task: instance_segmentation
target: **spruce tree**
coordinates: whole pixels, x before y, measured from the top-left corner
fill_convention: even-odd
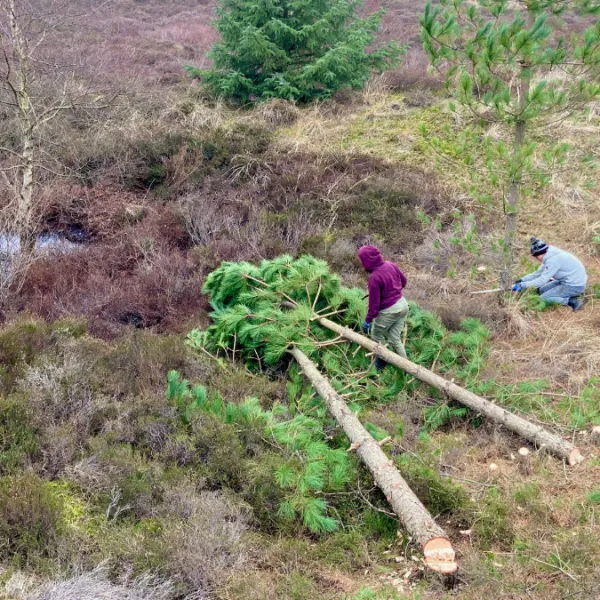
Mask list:
[[[475,127],[466,130],[473,134],[470,140],[483,139],[484,164],[475,166],[481,171],[487,170],[490,182],[501,198],[506,219],[503,245],[504,257],[501,275],[502,285],[508,290],[511,282],[520,198],[534,187],[547,182],[554,169],[563,162],[572,149],[558,140],[542,153],[535,141],[551,125],[562,121],[600,96],[600,24],[597,20],[581,34],[563,35],[565,17],[580,13],[599,14],[600,6],[595,0],[485,0],[475,3],[464,0],[440,0],[440,6],[427,5],[421,20],[421,34],[424,48],[433,66],[445,75],[448,87],[455,99],[474,119]],[[505,128],[506,134],[497,139],[485,133],[491,122]],[[471,165],[475,160],[461,149],[457,151]]]
[[[402,50],[394,43],[373,45],[383,14],[382,10],[363,19],[356,16],[361,0],[218,0],[216,27],[221,36],[221,41],[214,45],[209,55],[214,65],[212,69],[202,70],[189,66],[188,73],[201,78],[204,86],[211,94],[243,103],[278,98],[302,102],[326,98],[343,88],[362,88],[372,72],[382,72],[397,63]]]

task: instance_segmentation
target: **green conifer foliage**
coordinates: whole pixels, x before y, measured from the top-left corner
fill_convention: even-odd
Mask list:
[[[222,40],[214,45],[210,53],[214,67],[208,71],[189,66],[188,73],[201,78],[206,89],[216,96],[223,97],[242,103],[278,98],[304,102],[328,97],[341,88],[362,88],[372,72],[381,72],[397,64],[401,50],[396,44],[381,44],[367,52],[367,47],[372,47],[383,15],[382,10],[363,19],[356,16],[360,0],[218,0],[216,26]]]
[[[300,516],[305,527],[313,533],[328,533],[338,528],[337,520],[328,515],[328,504],[321,495],[322,491],[332,492],[343,490],[352,477],[351,464],[353,460],[343,449],[330,446],[325,441],[326,432],[323,426],[324,413],[319,413],[312,417],[301,413],[291,416],[283,406],[277,404],[269,410],[264,410],[257,398],[249,398],[240,404],[226,403],[217,394],[210,397],[206,389],[199,385],[192,388],[186,380],[182,380],[177,372],[171,371],[168,376],[167,400],[176,407],[183,425],[189,425],[195,414],[199,412],[209,414],[223,423],[237,428],[252,427],[258,430],[263,438],[279,449],[281,456],[275,470],[275,481],[285,493],[284,499],[279,507],[278,516],[285,521],[291,521]]]
[[[440,0],[438,5],[428,2],[420,22],[423,45],[433,66],[445,76],[448,88],[457,103],[466,109],[467,119],[472,116],[474,125],[463,127],[464,148],[430,136],[431,141],[438,151],[448,157],[458,156],[471,167],[475,183],[472,192],[485,202],[500,201],[506,217],[503,245],[504,259],[501,277],[503,286],[507,289],[511,286],[520,199],[534,189],[550,181],[551,175],[563,167],[568,154],[578,151],[559,140],[541,153],[536,140],[545,128],[559,123],[600,96],[600,21],[588,19],[590,26],[581,33],[569,34],[564,19],[583,13],[600,15],[600,4],[595,0],[482,0],[475,2],[464,0]],[[483,173],[496,191],[495,195],[479,193],[477,187]],[[494,136],[487,132],[494,122],[508,135]],[[590,162],[591,156],[578,156],[582,167]],[[476,144],[481,144],[479,154],[470,151]]]
[[[373,378],[372,358],[356,345],[336,338],[335,334],[316,323],[315,313],[356,329],[364,318],[367,308],[364,290],[344,288],[340,277],[330,272],[325,261],[307,255],[296,259],[286,255],[259,264],[226,262],[208,276],[203,291],[210,298],[212,323],[206,331],[193,330],[188,337],[189,346],[241,363],[250,370],[277,373],[288,370],[288,402],[263,412],[256,399],[227,409],[219,399],[208,401],[206,391],[197,387],[192,390],[174,374],[169,379],[168,398],[177,406],[183,422],[188,423],[194,410],[208,411],[231,424],[248,412],[248,402],[265,427],[265,438],[276,440],[285,458],[277,468],[274,479],[286,494],[278,515],[285,520],[298,518],[311,532],[326,533],[337,526],[324,495],[343,490],[356,475],[356,466],[346,452],[348,442],[343,435],[331,436],[337,425],[328,414],[324,404],[288,357],[287,349],[295,344],[315,361],[356,413],[378,402],[395,401],[418,390],[419,382],[397,369],[390,368],[377,378]],[[478,320],[468,318],[459,331],[448,333],[437,316],[412,303],[408,319],[407,350],[411,360],[428,367],[435,363],[437,371],[460,379],[467,384],[476,379],[487,355],[489,332]],[[431,430],[441,426],[451,419],[463,417],[467,411],[448,407],[441,398],[442,406],[425,414],[425,426]],[[376,438],[383,438],[387,433],[368,425]],[[432,389],[428,394],[437,397]]]
[[[207,277],[203,291],[210,298],[212,324],[205,332],[193,331],[188,338],[190,344],[243,361],[249,369],[279,368],[287,364],[286,349],[295,343],[325,370],[330,378],[347,383],[348,376],[367,369],[372,361],[354,346],[335,338],[335,334],[316,323],[315,315],[326,316],[345,326],[357,328],[364,318],[367,306],[364,290],[344,287],[339,276],[330,272],[327,262],[310,256],[295,259],[287,254],[274,259],[263,261],[260,265],[244,262],[224,263]],[[485,358],[489,333],[479,321],[467,318],[460,331],[449,334],[436,315],[411,303],[408,324],[407,343],[411,360],[425,366],[435,363],[441,372],[451,372],[464,379],[477,374]]]

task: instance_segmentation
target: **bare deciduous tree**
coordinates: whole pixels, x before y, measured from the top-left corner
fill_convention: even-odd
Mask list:
[[[0,146],[0,234],[5,242],[0,245],[2,253],[2,275],[0,283],[0,302],[4,301],[10,287],[26,272],[34,257],[35,243],[47,188],[53,178],[65,176],[65,169],[57,159],[50,126],[61,116],[86,108],[96,109],[106,104],[106,95],[93,88],[92,84],[82,73],[81,65],[64,50],[68,47],[70,26],[87,13],[72,1],[58,2],[54,0],[0,0],[0,110],[4,123]]]

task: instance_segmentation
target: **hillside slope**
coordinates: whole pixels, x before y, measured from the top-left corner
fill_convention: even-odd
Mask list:
[[[69,176],[44,179],[43,230],[62,236],[81,234],[75,245],[47,253],[36,262],[4,311],[0,339],[0,538],[0,597],[13,600],[110,598],[256,600],[545,599],[598,598],[600,455],[593,427],[600,425],[600,246],[600,200],[595,172],[592,187],[583,185],[574,153],[564,170],[525,200],[519,229],[521,274],[535,268],[526,251],[530,234],[576,253],[587,266],[591,282],[584,311],[541,310],[531,297],[472,296],[470,292],[496,287],[499,260],[492,243],[502,230],[502,207],[485,209],[472,198],[470,168],[459,159],[449,163],[437,155],[427,135],[458,136],[468,119],[452,115],[439,82],[427,73],[423,55],[416,47],[419,3],[389,2],[382,36],[416,44],[400,69],[372,82],[364,93],[341,93],[329,102],[302,108],[278,100],[243,111],[208,99],[182,72],[182,63],[202,64],[216,35],[209,23],[214,5],[199,0],[149,1],[118,0],[73,27],[73,47],[87,76],[107,97],[117,90],[117,99],[99,114],[80,110],[52,127],[52,155]],[[289,253],[324,258],[347,286],[365,287],[366,277],[355,258],[358,246],[374,242],[408,274],[407,297],[416,304],[407,334],[409,352],[501,405],[542,423],[579,445],[587,460],[573,469],[534,449],[526,460],[518,454],[523,441],[389,370],[382,380],[371,380],[360,417],[374,435],[393,439],[385,449],[459,549],[460,574],[449,584],[424,571],[416,548],[397,523],[367,472],[349,455],[343,462],[350,474],[322,493],[339,525],[332,533],[314,533],[299,519],[285,520],[280,509],[288,494],[281,481],[282,465],[300,470],[304,460],[289,438],[268,436],[265,414],[284,421],[297,409],[322,410],[294,370],[248,370],[238,356],[193,352],[183,341],[190,330],[210,324],[208,299],[200,292],[208,274],[223,261],[258,261]],[[557,138],[598,155],[599,105],[540,134],[540,147]],[[207,409],[188,413],[166,381],[170,371],[204,388]],[[439,339],[463,348],[470,369],[427,354]],[[491,333],[469,350],[460,323],[469,318],[480,320]],[[345,441],[332,424],[317,442]],[[294,432],[315,442],[310,420]],[[3,138],[13,134],[11,119],[1,120]]]

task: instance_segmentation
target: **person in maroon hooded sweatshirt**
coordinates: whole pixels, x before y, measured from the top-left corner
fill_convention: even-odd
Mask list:
[[[378,248],[372,245],[367,245],[360,248],[357,255],[365,269],[370,274],[368,279],[369,302],[368,310],[363,327],[363,331],[366,335],[370,333],[373,340],[382,344],[389,343],[397,354],[406,358],[406,353],[402,338],[404,325],[409,309],[408,303],[403,296],[403,289],[406,285],[407,278],[397,265],[384,259]],[[378,357],[375,364],[378,371],[384,370],[386,363]]]

